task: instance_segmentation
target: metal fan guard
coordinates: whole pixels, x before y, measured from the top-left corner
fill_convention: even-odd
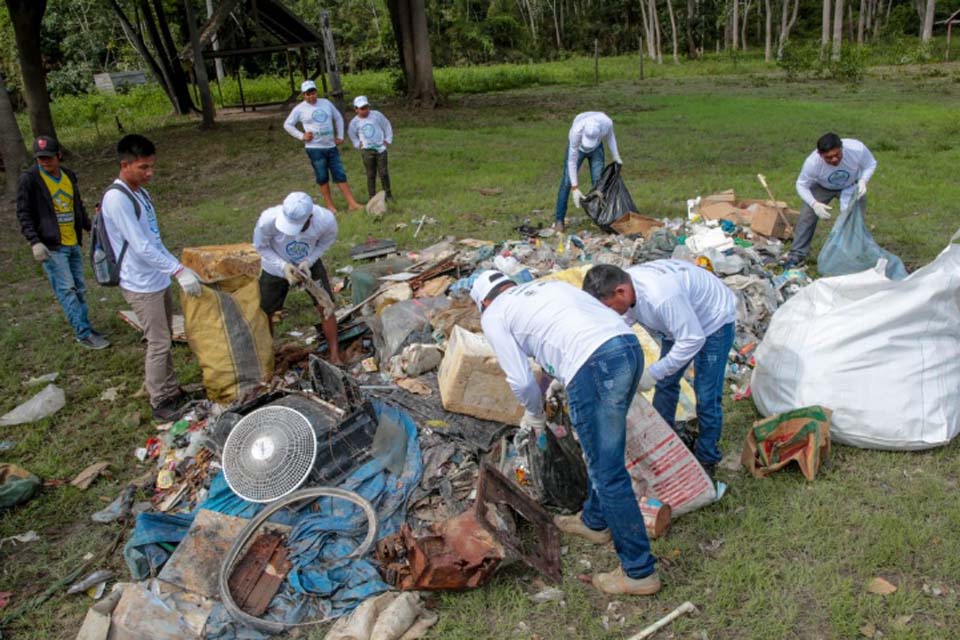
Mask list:
[[[284,406],[267,406],[252,412],[239,421],[227,437],[223,451],[223,472],[228,485],[234,493],[246,500],[259,503],[268,503],[290,494],[302,485],[314,469],[317,453],[317,442],[315,432],[308,418],[299,411]]]

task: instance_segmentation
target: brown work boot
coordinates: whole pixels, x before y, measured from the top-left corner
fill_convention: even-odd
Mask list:
[[[581,536],[590,542],[596,544],[604,544],[611,541],[611,534],[608,528],[600,531],[591,529],[584,524],[581,518],[581,514],[579,513],[574,515],[554,516],[554,522],[558,529],[565,533]]]
[[[656,572],[643,578],[636,579],[626,576],[621,566],[613,571],[606,573],[600,573],[593,576],[592,582],[595,587],[606,594],[615,595],[633,595],[648,596],[657,593],[661,587],[661,582]]]

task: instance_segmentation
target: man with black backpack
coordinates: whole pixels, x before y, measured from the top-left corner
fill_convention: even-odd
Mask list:
[[[145,361],[145,382],[155,420],[174,419],[187,396],[179,386],[173,366],[171,351],[172,295],[169,288],[171,277],[176,278],[185,294],[197,296],[201,293],[200,281],[195,273],[181,264],[166,248],[161,240],[156,212],[148,192],[143,187],[152,180],[156,152],[154,144],[142,135],[130,134],[121,139],[117,146],[120,169],[119,176],[103,195],[100,214],[112,254],[119,269],[118,285],[124,298],[131,306],[142,324],[147,345]]]
[[[33,148],[36,163],[21,175],[18,182],[16,208],[22,234],[30,244],[34,258],[41,263],[56,296],[74,331],[77,342],[90,349],[103,349],[111,345],[102,335],[91,327],[85,298],[86,288],[84,279],[81,246],[83,230],[90,231],[91,225],[82,201],[76,175],[61,164],[62,156],[57,139],[41,135],[34,141]]]

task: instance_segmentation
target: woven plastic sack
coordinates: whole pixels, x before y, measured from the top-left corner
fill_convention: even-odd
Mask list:
[[[748,432],[741,458],[743,465],[756,478],[765,477],[795,461],[806,479],[812,481],[822,464],[830,458],[830,411],[818,406],[794,410],[756,422]]]
[[[842,208],[842,213],[831,230],[818,256],[818,271],[823,276],[835,276],[851,274],[873,268],[880,259],[886,259],[886,277],[895,280],[901,280],[907,277],[907,272],[900,258],[878,245],[865,225],[862,199],[856,199],[850,206]]]

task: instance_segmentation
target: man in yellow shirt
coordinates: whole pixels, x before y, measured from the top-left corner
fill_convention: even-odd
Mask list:
[[[85,296],[86,290],[83,273],[82,232],[91,230],[91,223],[83,204],[75,173],[60,165],[62,154],[55,138],[40,135],[34,142],[33,148],[36,164],[21,174],[18,182],[16,207],[22,233],[31,246],[34,258],[41,263],[56,296],[81,345],[93,349],[104,349],[110,344],[101,334],[93,329],[89,321]]]

